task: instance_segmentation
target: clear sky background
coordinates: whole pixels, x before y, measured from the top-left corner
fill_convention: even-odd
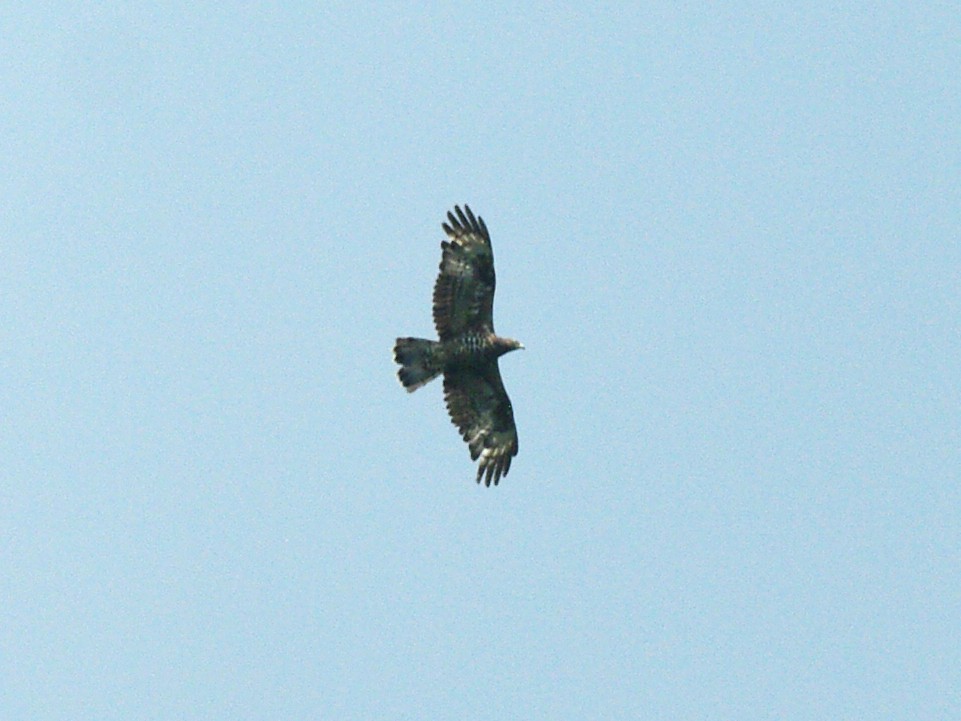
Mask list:
[[[152,719],[961,719],[961,11],[956,3],[669,3],[241,3],[4,3],[0,16],[0,688],[3,720]],[[446,210],[465,201],[488,222],[497,261],[496,329],[528,346],[500,360],[520,432],[520,453],[499,488],[477,487],[467,449],[446,416],[438,382],[408,396],[397,382],[390,350],[396,335],[433,335],[429,305]]]

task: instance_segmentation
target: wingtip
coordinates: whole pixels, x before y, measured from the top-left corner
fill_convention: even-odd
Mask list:
[[[462,205],[456,205],[447,212],[448,223],[442,223],[443,230],[449,236],[454,236],[471,231],[479,234],[489,242],[490,238],[489,232],[483,219],[480,215],[476,215],[467,203]]]
[[[483,481],[485,487],[498,486],[500,478],[508,476],[512,460],[511,455],[505,455],[485,463],[484,460],[479,464],[476,478],[476,482],[479,484]]]

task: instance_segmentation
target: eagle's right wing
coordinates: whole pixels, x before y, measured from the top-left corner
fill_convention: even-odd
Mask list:
[[[463,211],[455,205],[456,216],[448,211],[448,222],[442,226],[450,241],[442,241],[442,257],[439,274],[433,291],[433,317],[438,334],[442,341],[455,337],[468,330],[493,332],[492,310],[495,287],[495,276],[492,251],[489,234],[482,218],[475,216],[466,204]]]

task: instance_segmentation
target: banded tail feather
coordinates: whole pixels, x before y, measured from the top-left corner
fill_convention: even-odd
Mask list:
[[[394,350],[394,360],[402,366],[398,371],[398,378],[408,392],[412,392],[426,384],[443,372],[443,362],[438,353],[441,343],[425,339],[409,338],[397,338]]]

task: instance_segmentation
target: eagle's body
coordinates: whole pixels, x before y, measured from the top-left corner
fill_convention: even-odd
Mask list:
[[[498,356],[524,346],[517,341],[497,336],[493,328],[492,310],[495,282],[492,250],[486,224],[465,205],[464,211],[455,206],[456,215],[448,213],[448,222],[442,226],[449,239],[441,244],[443,253],[433,295],[433,314],[439,341],[411,338],[397,338],[393,357],[401,366],[397,375],[410,393],[443,373],[446,405],[453,421],[469,445],[472,459],[480,458],[477,480],[495,484],[508,473],[512,458],[518,453],[518,443],[512,408],[499,373]]]

